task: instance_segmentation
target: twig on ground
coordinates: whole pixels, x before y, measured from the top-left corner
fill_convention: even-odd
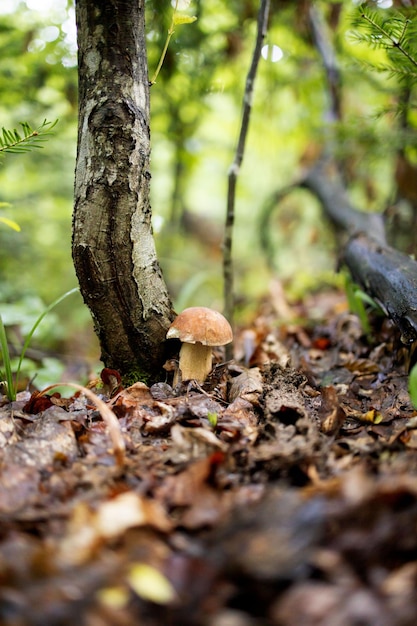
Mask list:
[[[98,397],[94,392],[84,386],[73,383],[64,382],[51,385],[41,391],[39,395],[43,395],[52,389],[63,386],[73,388],[79,391],[95,404],[104,422],[106,423],[113,446],[113,451],[117,464],[120,466],[124,465],[126,445],[121,432],[121,428],[118,419],[111,409],[107,406],[105,402]]]

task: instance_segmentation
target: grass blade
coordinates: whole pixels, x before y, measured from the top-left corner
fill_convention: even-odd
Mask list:
[[[2,358],[5,372],[6,384],[7,388],[6,390],[6,394],[8,398],[11,402],[16,400],[16,387],[14,383],[12,373],[10,356],[6,334],[5,329],[1,315],[0,316],[0,346],[2,354]]]
[[[17,389],[17,385],[21,367],[26,351],[35,332],[39,325],[47,314],[55,307],[62,302],[66,298],[74,293],[79,291],[78,287],[72,289],[65,293],[50,304],[42,313],[37,319],[35,323],[26,338],[23,346],[21,352],[16,372],[16,379],[15,386]]]

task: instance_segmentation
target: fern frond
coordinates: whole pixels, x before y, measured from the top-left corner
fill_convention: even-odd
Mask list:
[[[413,83],[417,82],[417,19],[410,19],[407,14],[394,10],[377,10],[361,5],[354,16],[352,23],[355,29],[353,36],[355,40],[375,49],[382,49],[386,51],[389,64],[373,67],[378,71],[386,71],[402,80],[406,80]]]
[[[34,129],[26,122],[21,122],[20,125],[22,129],[20,132],[16,129],[11,130],[3,127],[0,133],[0,153],[18,153],[27,152],[34,148],[42,148],[47,137],[52,134],[51,131],[59,120],[50,123],[45,119],[41,125]]]
[[[407,79],[411,79],[412,81],[417,83],[417,67],[413,71],[407,67],[386,63],[378,63],[378,64],[361,61],[360,64],[362,67],[368,71],[374,71],[374,72],[387,74],[390,78]]]

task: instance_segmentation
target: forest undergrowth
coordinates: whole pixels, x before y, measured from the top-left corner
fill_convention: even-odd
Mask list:
[[[261,305],[251,324],[237,332],[234,361],[224,363],[219,351],[212,374],[203,386],[188,381],[172,389],[172,360],[166,364],[166,379],[149,387],[139,382],[122,389],[115,373],[104,372],[87,386],[102,399],[115,416],[123,444],[119,449],[109,424],[88,396],[79,391],[67,399],[57,393],[21,392],[12,404],[2,395],[0,402],[1,481],[0,486],[0,621],[7,626],[49,624],[121,625],[137,623],[153,626],[164,624],[222,626],[324,624],[408,625],[416,623],[417,524],[417,417],[407,391],[407,352],[401,344],[395,327],[383,317],[371,317],[371,336],[365,337],[357,317],[348,312],[344,295],[336,290],[314,294],[298,305],[288,306],[277,288]],[[289,318],[282,320],[283,306],[288,310]]]

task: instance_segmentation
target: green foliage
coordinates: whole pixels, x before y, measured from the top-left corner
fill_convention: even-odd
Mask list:
[[[132,369],[129,373],[125,374],[122,379],[122,385],[125,387],[129,387],[138,382],[142,382],[146,384],[150,384],[150,377],[146,372],[139,369]]]
[[[208,421],[210,425],[214,430],[217,426],[218,422],[218,414],[215,412],[211,412],[209,411],[207,415],[207,416]]]
[[[40,148],[52,129],[56,125],[57,120],[53,123],[49,122],[45,119],[41,125],[34,130],[26,121],[21,123],[23,135],[15,129],[12,131],[8,130],[3,127],[0,137],[0,153],[18,153],[27,152],[34,148]],[[0,349],[4,366],[5,380],[0,382],[0,386],[5,387],[7,396],[10,401],[15,401],[19,376],[27,349],[34,333],[44,317],[54,306],[72,292],[69,292],[57,300],[44,311],[38,318],[29,333],[25,341],[16,368],[15,381],[13,375],[12,360],[10,354],[6,332],[2,317],[0,314]],[[12,228],[13,230],[20,231],[20,227],[16,222],[0,216],[0,221]],[[0,206],[8,206],[8,203],[0,203]]]
[[[10,401],[14,401],[16,398],[16,394],[12,371],[10,354],[8,346],[7,338],[5,329],[1,315],[0,316],[0,348],[2,356],[4,367],[4,374],[5,380],[0,380],[0,386],[5,388],[6,394]]]
[[[394,10],[375,10],[366,5],[360,5],[353,21],[353,26],[357,29],[354,35],[357,41],[364,43],[371,48],[386,51],[388,61],[369,65],[376,70],[394,76],[408,84],[417,82],[417,20],[415,11],[411,20],[407,12]]]
[[[43,148],[43,144],[52,129],[57,124],[58,120],[52,123],[45,119],[40,126],[34,129],[26,122],[21,122],[23,137],[16,129],[10,130],[3,127],[0,136],[0,154],[9,153],[23,153],[28,152],[34,148]],[[0,215],[0,222],[4,224],[13,230],[20,232],[21,228],[17,222]],[[0,208],[11,205],[5,202],[0,202]]]
[[[3,216],[0,216],[0,223],[4,224],[13,230],[17,232],[21,230],[19,225],[13,220],[10,219]],[[8,207],[10,207],[10,204],[6,202],[0,202],[0,209]]]
[[[178,9],[179,0],[177,0],[173,12],[170,26],[168,29],[167,37],[162,51],[161,56],[154,74],[150,82],[150,85],[154,85],[156,81],[163,64],[168,48],[170,42],[173,35],[175,31],[175,26],[183,24],[188,24],[192,23],[197,20],[197,16],[189,16],[180,12]],[[185,4],[189,5],[189,1]]]
[[[14,137],[14,129],[22,139],[30,132],[22,128],[21,121],[28,121],[33,131],[41,133],[32,137],[37,146],[25,155],[15,154],[16,150],[1,151],[8,157],[1,160],[0,177],[0,201],[13,205],[12,211],[1,210],[0,239],[0,292],[2,302],[24,302],[29,294],[39,296],[42,301],[50,301],[75,285],[75,276],[71,265],[70,234],[76,137],[77,89],[76,58],[67,38],[72,12],[71,6],[65,7],[62,2],[37,10],[29,10],[26,3],[16,1],[14,8],[11,3],[0,3],[0,122]],[[11,218],[21,228],[20,234],[2,225]],[[51,130],[54,120],[59,119],[59,135],[46,137]],[[42,144],[44,137],[49,139],[47,150],[39,150]],[[46,118],[48,125],[38,129],[38,121]],[[11,140],[10,134],[6,139],[0,131],[3,142]],[[26,149],[27,145],[25,140],[20,148]]]
[[[51,133],[52,128],[57,124],[58,120],[52,123],[45,119],[41,125],[34,129],[26,122],[21,122],[22,131],[18,133],[17,129],[9,130],[3,127],[0,136],[0,153],[22,153],[27,152],[34,148],[43,148],[43,144]]]
[[[193,1],[193,13],[198,19],[190,26],[178,26],[171,38],[157,84],[151,91],[152,169],[152,203],[158,252],[172,297],[221,309],[220,248],[211,247],[193,232],[181,230],[183,208],[203,216],[222,229],[225,203],[225,183],[237,134],[243,87],[252,47],[259,0]],[[21,302],[24,307],[30,294],[48,302],[76,284],[71,261],[71,220],[77,117],[77,82],[75,52],[66,36],[74,20],[73,3],[55,3],[54,10],[29,10],[25,3],[16,2],[16,10],[4,15],[0,6],[0,119],[6,128],[19,128],[19,120],[60,119],[59,136],[51,140],[46,151],[29,152],[24,159],[12,154],[2,161],[0,172],[1,201],[13,203],[13,218],[21,227],[21,233],[0,227],[0,291],[5,302]],[[320,210],[302,193],[275,211],[269,226],[275,255],[273,270],[268,269],[258,238],[259,211],[272,192],[297,179],[306,152],[319,153],[327,123],[323,115],[327,97],[321,62],[307,30],[306,3],[272,2],[270,23],[265,44],[278,44],[285,55],[280,62],[261,61],[254,102],[253,125],[241,174],[234,248],[237,272],[236,281],[242,311],[255,310],[260,297],[267,292],[271,274],[283,280],[286,287],[301,296],[303,291],[317,286],[317,279],[334,267],[331,232],[323,224]],[[395,104],[399,83],[373,71],[376,63],[391,65],[391,51],[351,42],[353,2],[341,3],[340,19],[330,30],[342,72],[343,122],[337,130],[339,156],[348,162],[353,201],[372,209],[381,207],[391,190],[392,156],[403,137],[392,115],[376,119],[375,113]],[[158,64],[173,16],[172,0],[149,0],[145,3],[150,76]],[[82,325],[90,325],[89,316],[80,299],[69,315],[61,311],[67,337],[78,337]],[[337,2],[316,0],[329,25]],[[356,16],[376,3],[355,7]],[[390,18],[392,11],[376,10],[381,18]],[[361,18],[357,32],[369,28]],[[33,270],[28,284],[28,267]],[[411,142],[409,128],[405,140]]]
[[[27,350],[35,332],[46,315],[54,308],[69,296],[78,291],[78,288],[74,288],[58,298],[48,306],[45,309],[39,316],[30,330],[23,344],[14,377],[13,378],[10,354],[5,329],[1,315],[0,316],[0,344],[3,364],[5,372],[5,382],[2,383],[6,388],[6,394],[10,401],[15,401],[19,377],[21,370],[23,361]]]
[[[415,409],[417,409],[417,362],[412,368],[409,375],[408,384],[408,389],[411,401]]]
[[[371,337],[371,326],[369,320],[369,314],[367,310],[380,311],[380,308],[376,302],[357,285],[352,280],[349,274],[346,274],[345,283],[345,289],[348,305],[351,312],[358,316],[363,331],[368,339]]]

